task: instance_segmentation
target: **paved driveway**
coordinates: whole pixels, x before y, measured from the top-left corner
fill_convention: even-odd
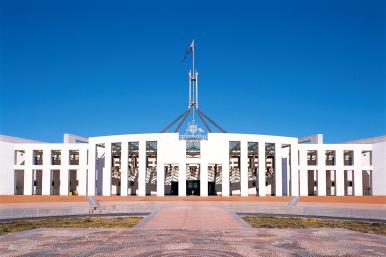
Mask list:
[[[146,222],[143,224],[143,228],[163,229],[242,229],[247,225],[236,215],[222,207],[219,203],[205,202],[170,202],[167,203]]]

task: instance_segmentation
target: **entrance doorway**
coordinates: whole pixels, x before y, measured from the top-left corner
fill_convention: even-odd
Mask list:
[[[208,195],[217,195],[217,193],[215,189],[216,185],[215,182],[208,182]]]
[[[186,195],[200,195],[200,164],[187,164],[186,167]]]
[[[189,195],[200,195],[200,180],[190,180],[186,181],[186,194]]]
[[[42,195],[42,170],[33,170],[33,189],[32,194],[35,195]]]
[[[15,195],[23,195],[24,193],[24,170],[15,170],[15,190],[14,188]]]
[[[178,195],[178,181],[176,182],[177,181],[173,181],[172,180],[171,185],[170,195]]]
[[[176,164],[168,164],[164,165],[164,172],[165,176],[164,181],[164,194],[167,195],[178,195],[178,182],[179,170],[179,166]]]
[[[221,164],[209,164],[208,167],[208,195],[215,195],[222,194],[222,168]]]
[[[69,170],[69,193],[71,193],[71,195],[78,195],[78,190],[77,192],[78,185],[77,174],[77,170]]]
[[[51,195],[59,195],[60,193],[60,170],[51,170]]]

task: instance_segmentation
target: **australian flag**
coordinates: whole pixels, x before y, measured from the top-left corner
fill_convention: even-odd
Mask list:
[[[188,55],[194,51],[194,40],[193,40],[190,45],[187,49],[184,56],[183,61],[185,60]]]

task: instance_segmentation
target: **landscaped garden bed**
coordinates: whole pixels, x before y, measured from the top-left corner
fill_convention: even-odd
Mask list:
[[[311,218],[301,218],[283,217],[261,216],[244,216],[241,218],[254,228],[277,228],[281,229],[292,228],[298,229],[307,228],[343,228],[366,233],[371,233],[386,236],[386,224],[379,222],[369,222],[361,221],[321,219]]]
[[[51,218],[32,220],[18,220],[12,221],[5,223],[0,223],[0,235],[8,233],[29,230],[37,228],[131,228],[138,224],[142,219],[142,217],[72,217],[70,218]]]

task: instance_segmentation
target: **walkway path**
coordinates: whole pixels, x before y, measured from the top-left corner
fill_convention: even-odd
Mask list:
[[[240,229],[245,228],[245,223],[237,216],[223,208],[218,203],[212,202],[175,202],[177,203],[169,202],[162,208],[150,219],[143,225],[144,228],[163,229]]]

